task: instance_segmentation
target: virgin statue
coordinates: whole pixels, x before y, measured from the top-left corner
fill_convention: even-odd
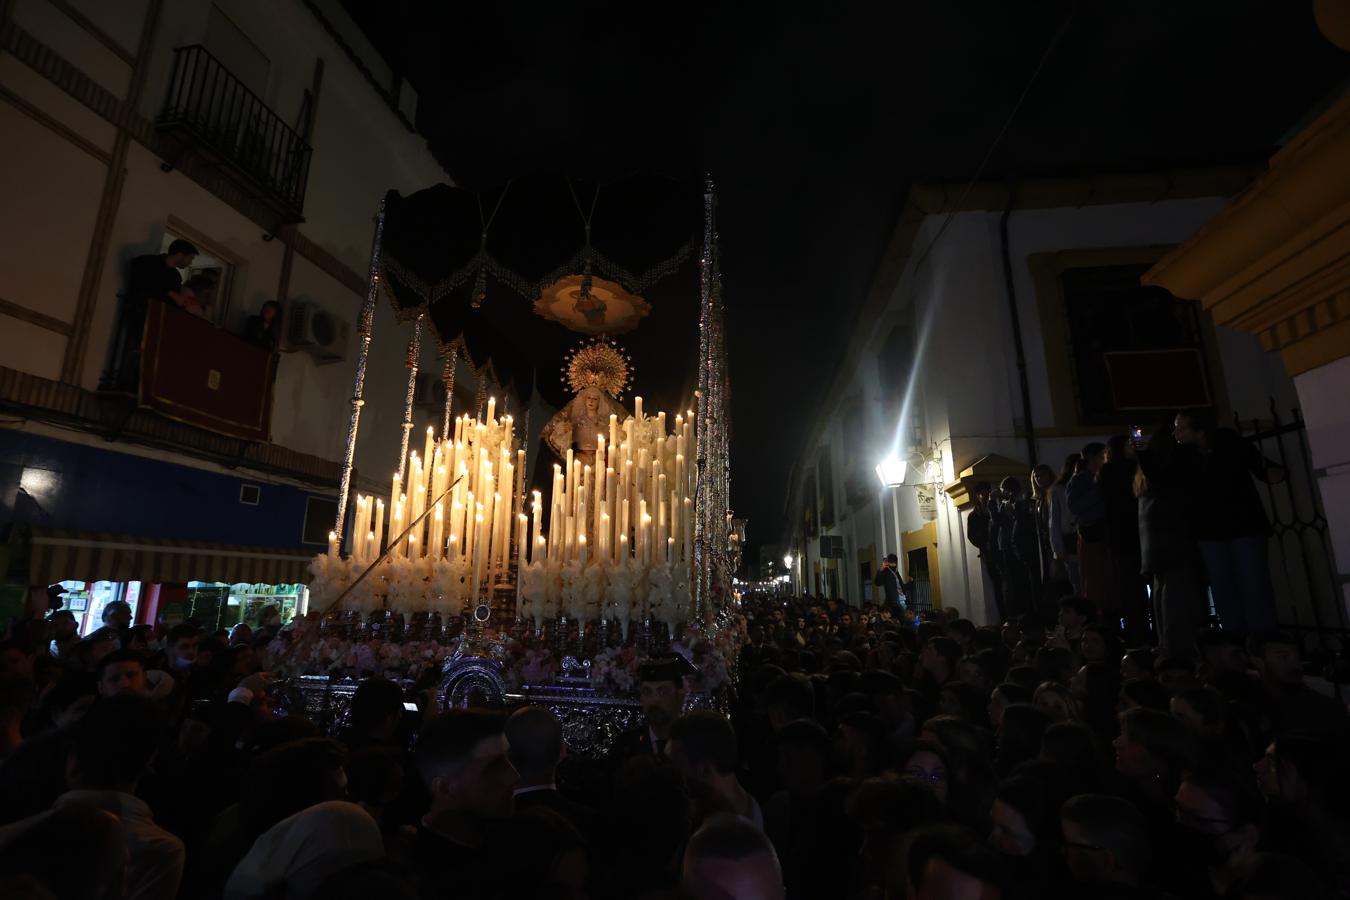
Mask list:
[[[570,448],[582,464],[594,467],[599,435],[609,433],[609,420],[612,414],[621,423],[629,418],[629,413],[617,399],[629,381],[630,368],[626,358],[616,344],[604,337],[586,342],[571,354],[564,368],[564,382],[575,392],[573,397],[544,427],[541,436],[558,457],[564,458]]]

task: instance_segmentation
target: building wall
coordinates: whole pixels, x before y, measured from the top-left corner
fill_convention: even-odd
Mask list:
[[[865,407],[867,435],[846,448],[856,467],[866,472],[891,451],[906,457],[915,425],[921,431],[923,448],[937,455],[932,480],[947,486],[972,462],[991,453],[1027,464],[1029,458],[1000,243],[999,212],[972,211],[946,218],[930,215],[918,230],[907,266],[892,290],[882,317],[864,323],[870,334],[826,410],[816,446],[830,446],[835,454],[836,481],[846,477],[843,411],[855,399]],[[1008,224],[1014,283],[1025,352],[1038,459],[1055,466],[1089,440],[1106,438],[1072,422],[1056,421],[1047,351],[1037,287],[1028,256],[1070,250],[1146,247],[1177,244],[1222,206],[1223,197],[1049,209],[1014,210]],[[1219,327],[1215,333],[1219,371],[1229,407],[1250,417],[1268,409],[1272,397],[1281,409],[1298,405],[1292,385],[1279,364],[1249,335]],[[992,604],[975,548],[965,538],[965,514],[942,494],[934,522],[940,602],[984,622],[993,619]],[[873,477],[868,483],[875,495],[840,520],[833,532],[845,535],[851,603],[862,597],[856,551],[875,545],[877,556],[898,551],[891,493]],[[908,401],[882,396],[877,367],[895,364],[882,350],[891,328],[904,322],[913,328],[913,379]],[[916,488],[908,485],[896,490],[902,544],[916,546],[927,523],[920,512]],[[802,499],[788,520],[799,528]],[[905,411],[899,424],[891,417],[896,406]],[[803,465],[812,465],[813,451],[803,455]],[[810,560],[818,548],[808,547]],[[811,585],[809,564],[805,584]]]
[[[352,287],[366,278],[375,218],[383,192],[392,188],[407,193],[449,178],[406,119],[415,112],[415,94],[403,94],[398,115],[304,4],[197,0],[162,1],[152,44],[143,54],[137,49],[149,0],[73,0],[70,5],[104,33],[99,37],[47,0],[14,0],[12,20],[118,101],[130,97],[138,58],[144,67],[144,86],[134,110],[152,120],[165,102],[175,47],[202,42],[223,55],[236,51],[266,62],[250,69],[261,99],[286,122],[298,123],[304,91],[315,83],[316,62],[323,63],[303,221],[286,283],[286,241],[176,167],[165,172],[155,151],[132,138],[125,148],[120,198],[110,205],[108,192],[118,160],[118,126],[14,55],[0,50],[0,193],[0,230],[8,238],[0,246],[0,361],[9,368],[57,380],[87,274],[101,268],[85,318],[89,326],[88,345],[74,382],[93,391],[107,363],[126,263],[138,254],[158,252],[171,218],[239,260],[230,286],[228,327],[235,331],[270,298],[315,301],[351,325],[345,361],[320,365],[305,352],[282,352],[276,380],[272,443],[334,461],[343,453],[356,358],[355,324],[364,293]],[[398,322],[383,297],[377,307],[356,464],[367,484],[384,484],[395,467],[406,382],[405,355],[412,324]],[[441,364],[429,334],[422,342],[423,369],[439,376]],[[418,410],[416,434],[441,421],[438,413]],[[371,59],[376,76],[389,78],[388,64]],[[472,369],[460,363],[460,384],[473,381]],[[341,5],[328,3],[324,14],[341,18]],[[233,34],[234,49],[221,45],[219,34]],[[101,206],[112,213],[99,222]]]
[[[1295,379],[1300,403],[1307,426],[1307,434],[1312,456],[1312,462],[1332,542],[1336,577],[1345,607],[1350,610],[1350,481],[1350,415],[1344,401],[1346,384],[1350,382],[1350,356],[1301,374]]]

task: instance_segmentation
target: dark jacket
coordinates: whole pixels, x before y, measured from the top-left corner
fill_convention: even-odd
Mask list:
[[[1264,459],[1256,448],[1231,429],[1218,429],[1210,435],[1209,449],[1201,454],[1197,519],[1197,536],[1200,541],[1226,541],[1244,537],[1268,535],[1270,528],[1254,479],[1266,481],[1268,468],[1274,465]]]
[[[1147,574],[1166,574],[1182,570],[1196,563],[1198,553],[1194,523],[1199,464],[1198,452],[1191,446],[1177,446],[1165,455],[1142,449],[1139,454],[1139,464],[1147,481],[1147,488],[1138,500],[1138,529],[1141,553],[1141,570]]]

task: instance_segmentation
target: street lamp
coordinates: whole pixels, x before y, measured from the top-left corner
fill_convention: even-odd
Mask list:
[[[900,520],[898,505],[898,488],[904,484],[907,466],[905,462],[893,454],[875,466],[876,473],[884,488],[890,488],[895,536],[895,552],[898,553],[901,545]],[[884,542],[884,524],[882,538]]]
[[[784,556],[783,561],[784,565],[787,570],[792,570],[794,560],[792,554],[788,554]]]
[[[895,455],[891,455],[877,465],[875,471],[883,487],[897,488],[904,483],[907,468],[906,463]]]

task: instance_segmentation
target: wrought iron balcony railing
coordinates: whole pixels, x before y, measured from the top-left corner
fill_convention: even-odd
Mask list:
[[[301,218],[312,149],[306,141],[200,44],[176,48],[170,86],[158,124],[161,129],[188,134],[194,142],[260,185],[294,222]]]

